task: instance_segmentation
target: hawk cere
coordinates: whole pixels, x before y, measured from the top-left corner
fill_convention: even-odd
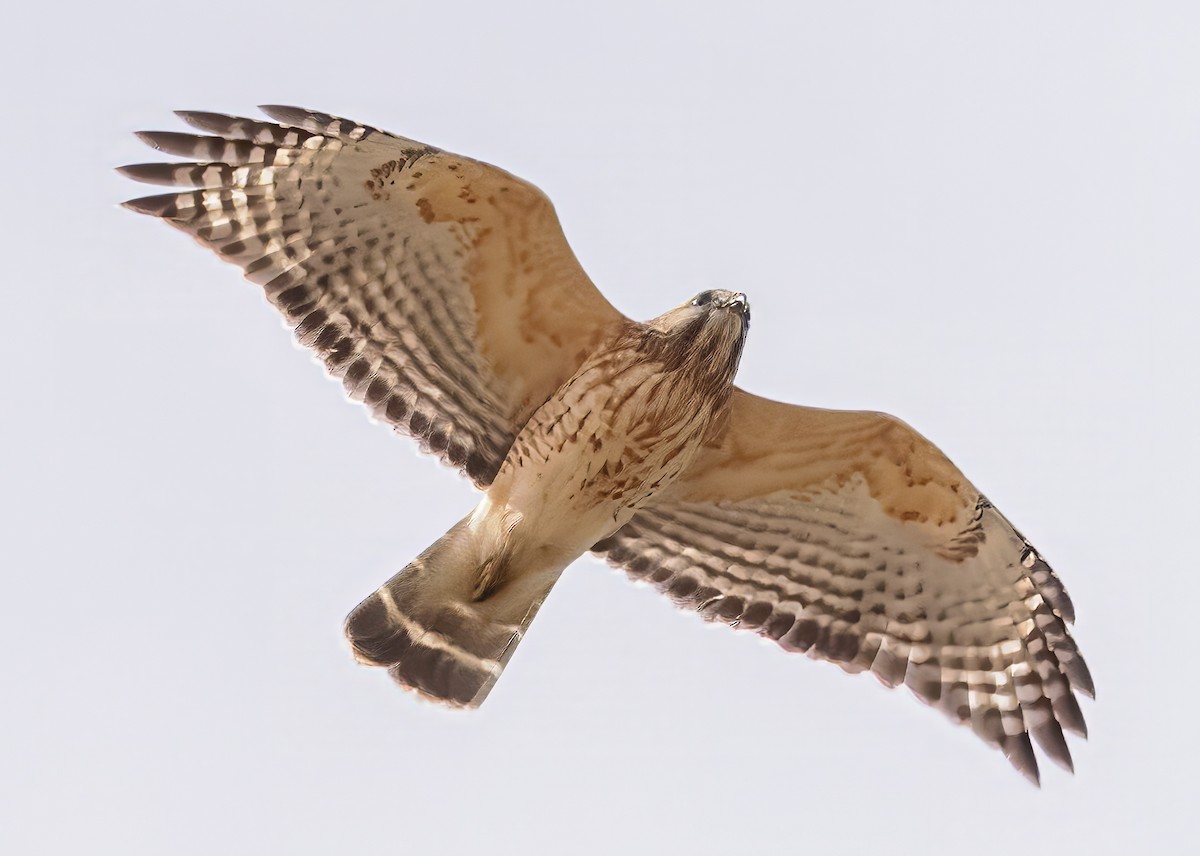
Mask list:
[[[1064,730],[1087,734],[1075,692],[1093,695],[1092,679],[1068,629],[1074,611],[1065,590],[1042,557],[937,448],[898,419],[880,413],[832,411],[775,403],[732,386],[749,325],[750,306],[742,293],[710,290],[644,324],[626,319],[593,286],[570,250],[549,200],[535,187],[495,167],[329,115],[287,107],[263,107],[279,124],[197,111],[178,114],[204,134],[146,132],[144,142],[189,161],[122,167],[131,179],[190,189],[131,200],[126,207],[163,219],[243,268],[356,401],[466,475],[485,493],[478,507],[349,614],[345,628],[356,657],[430,699],[470,708],[482,703],[562,570],[589,549],[710,620],[754,631],[781,646],[908,689],[1001,750],[1033,782],[1039,778],[1031,740],[1051,759],[1071,769]]]

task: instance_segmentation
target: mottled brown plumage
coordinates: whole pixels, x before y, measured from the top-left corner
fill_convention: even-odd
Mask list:
[[[938,449],[902,422],[884,414],[817,410],[767,401],[732,386],[748,325],[749,307],[740,293],[709,291],[643,325],[624,318],[593,286],[570,251],[549,201],[536,188],[496,168],[326,114],[269,106],[278,124],[208,113],[179,114],[206,134],[142,133],[147,143],[195,162],[125,167],[132,179],[193,189],[130,201],[129,208],[163,218],[243,268],[348,391],[380,418],[470,476],[486,493],[476,509],[351,613],[346,628],[356,656],[427,697],[466,707],[482,702],[560,573],[589,548],[707,618],[757,632],[783,646],[908,688],[1000,749],[1020,771],[1037,781],[1034,741],[1052,761],[1072,766],[1062,729],[1086,733],[1075,692],[1093,693],[1091,678],[1067,627],[1074,611],[1060,582],[1040,555]]]

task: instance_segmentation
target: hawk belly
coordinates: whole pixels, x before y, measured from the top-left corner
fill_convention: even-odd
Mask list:
[[[360,661],[386,667],[398,682],[436,700],[473,708],[482,702],[558,577],[571,562],[625,525],[640,508],[669,486],[692,461],[715,418],[727,407],[742,334],[740,316],[701,324],[686,335],[630,324],[604,343],[551,398],[539,407],[518,434],[495,480],[476,510],[355,609],[347,619],[346,632]]]

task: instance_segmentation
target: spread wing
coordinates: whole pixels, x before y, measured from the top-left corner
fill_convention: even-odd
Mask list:
[[[1041,556],[929,441],[895,418],[879,413],[827,411],[781,404],[736,390],[727,422],[676,485],[595,549],[636,578],[650,581],[679,602],[714,620],[757,631],[787,649],[834,662],[849,671],[871,670],[887,686],[902,684],[998,748],[1035,783],[1039,775],[1030,735],[1049,757],[1069,769],[1072,763],[1062,730],[1087,733],[1074,690],[1093,695],[1092,680],[1067,627],[1074,614],[1065,590]]]
[[[620,315],[592,285],[568,246],[549,200],[538,189],[497,168],[333,116],[284,107],[263,107],[281,125],[210,113],[184,112],[179,116],[208,135],[150,132],[139,135],[152,147],[191,161],[127,166],[121,171],[136,180],[191,189],[132,200],[125,206],[164,219],[243,268],[247,278],[261,285],[303,344],[314,350],[355,399],[364,401],[378,417],[467,473],[481,487],[491,482],[521,424],[574,370]]]

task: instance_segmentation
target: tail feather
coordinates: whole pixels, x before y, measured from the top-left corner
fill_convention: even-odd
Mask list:
[[[346,633],[360,662],[385,667],[397,682],[428,697],[457,706],[474,707],[481,703],[501,672],[510,652],[519,638],[519,628],[484,622],[473,616],[458,615],[449,607],[420,619],[405,613],[393,597],[390,582],[370,596],[351,613],[346,622]]]
[[[458,707],[477,707],[482,703],[500,675],[558,574],[543,574],[514,579],[512,574],[504,574],[505,582],[498,586],[481,586],[479,581],[495,575],[497,552],[489,549],[485,536],[470,527],[467,519],[454,527],[422,555],[356,607],[345,620],[345,632],[357,659],[364,664],[385,667],[396,682],[426,697]]]

